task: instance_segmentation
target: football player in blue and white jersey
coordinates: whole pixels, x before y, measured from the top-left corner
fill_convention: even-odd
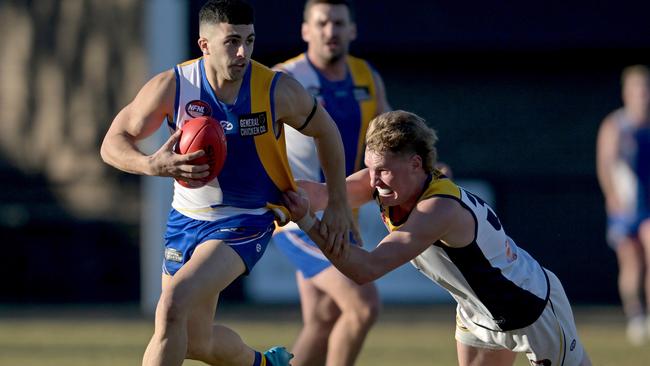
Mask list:
[[[357,171],[362,167],[364,148],[364,137],[370,120],[377,115],[390,109],[385,94],[383,81],[378,73],[365,60],[349,55],[350,44],[356,37],[356,26],[354,20],[354,10],[348,0],[309,0],[305,3],[302,27],[302,36],[307,45],[307,51],[274,67],[290,75],[303,85],[324,106],[335,122],[342,137],[345,154],[346,176]],[[379,297],[374,282],[358,285],[339,272],[320,251],[318,247],[294,224],[289,224],[276,233],[273,240],[276,245],[289,259],[297,269],[296,276],[300,297],[303,326],[292,348],[295,357],[292,361],[293,366],[353,366],[370,328],[376,320],[380,305]],[[323,180],[317,149],[312,138],[302,134],[294,128],[286,127],[286,135],[288,159],[295,178],[319,181]]]
[[[162,293],[156,309],[154,333],[144,355],[143,365],[181,365],[186,358],[200,360],[208,364],[287,366],[291,355],[283,348],[274,348],[263,354],[247,346],[233,330],[213,323],[219,293],[237,278],[248,273],[263,255],[275,227],[274,220],[283,223],[288,219],[281,206],[282,192],[295,186],[286,157],[283,125],[291,126],[313,138],[319,149],[319,158],[333,198],[325,211],[323,233],[336,246],[347,245],[351,233],[359,237],[346,197],[343,147],[336,125],[328,114],[298,82],[282,73],[273,71],[251,59],[255,37],[253,8],[243,0],[210,0],[199,11],[199,46],[204,56],[177,65],[174,69],[158,74],[145,84],[133,101],[121,110],[111,124],[101,148],[102,158],[109,164],[129,173],[177,178],[193,185],[208,174],[208,164],[194,164],[192,160],[203,155],[203,151],[183,155],[175,153],[173,147],[179,139],[182,125],[192,117],[211,116],[224,127],[228,150],[225,166],[216,178],[201,187],[188,188],[176,183],[165,236],[165,253],[162,271]],[[155,132],[165,119],[173,134],[160,149],[151,155],[144,155],[135,144]]]
[[[628,340],[635,345],[643,345],[650,337],[650,318],[647,313],[650,302],[650,214],[650,70],[644,65],[633,65],[625,68],[622,73],[622,92],[623,106],[609,114],[603,121],[600,127],[597,140],[597,170],[599,182],[605,198],[605,205],[608,218],[607,240],[611,248],[616,252],[619,270],[618,279],[619,292],[625,314],[628,320],[627,329]],[[645,292],[645,302],[641,294]]]

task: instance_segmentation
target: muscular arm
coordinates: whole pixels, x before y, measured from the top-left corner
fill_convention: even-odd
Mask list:
[[[316,110],[312,118],[300,132],[308,136],[313,136],[327,184],[328,200],[321,227],[321,232],[332,245],[340,246],[349,244],[348,234],[351,230],[359,242],[360,238],[348,204],[345,183],[345,163],[343,145],[339,132],[333,120],[320,104],[316,103]],[[280,75],[275,95],[277,120],[297,129],[303,126],[311,112],[314,105],[314,99],[296,80],[286,75]]]
[[[332,263],[345,275],[360,284],[372,281],[380,277],[416,257],[438,240],[446,240],[458,243],[468,241],[467,232],[473,232],[465,227],[469,223],[461,210],[463,210],[458,203],[446,198],[432,198],[419,203],[411,213],[407,221],[400,229],[389,234],[371,252],[356,246],[351,247],[346,255],[336,252],[336,248],[330,248],[320,234],[318,220],[307,233],[312,240],[317,244]],[[307,199],[294,192],[288,192],[285,196],[289,210],[296,217],[306,213],[309,206]]]
[[[610,116],[603,121],[600,127],[598,134],[597,141],[596,164],[598,180],[606,201],[607,211],[610,213],[620,210],[621,203],[620,203],[615,190],[615,184],[613,180],[613,172],[615,169],[619,139],[619,133],[614,121]]]
[[[191,181],[208,175],[208,165],[194,165],[187,163],[205,153],[200,151],[184,155],[175,154],[172,147],[180,137],[180,130],[173,134],[168,140],[158,151],[151,155],[146,155],[137,148],[136,142],[150,136],[160,127],[165,117],[172,116],[175,96],[175,79],[173,71],[168,71],[157,75],[144,85],[132,102],[125,107],[117,114],[105,136],[101,148],[101,156],[105,162],[123,171],[136,174],[160,176],[170,176]]]

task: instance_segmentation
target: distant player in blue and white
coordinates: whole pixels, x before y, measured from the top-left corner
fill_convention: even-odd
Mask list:
[[[285,75],[271,70],[251,59],[255,38],[253,8],[243,0],[210,0],[199,11],[199,46],[204,56],[157,75],[146,84],[131,103],[121,110],[112,123],[102,145],[101,154],[106,162],[124,171],[137,174],[174,177],[197,187],[190,189],[176,183],[166,232],[161,297],[156,310],[154,333],[144,355],[143,365],[181,365],[186,358],[199,360],[212,365],[287,366],[291,355],[283,348],[273,348],[263,354],[247,346],[233,330],[213,323],[219,293],[240,276],[248,273],[264,253],[277,221],[283,224],[288,218],[280,201],[282,192],[295,186],[286,157],[283,125],[295,127],[314,139],[324,157],[320,163],[335,196],[324,215],[327,225],[323,232],[335,246],[348,246],[350,232],[358,236],[352,214],[346,202],[343,146],[336,126],[327,113],[299,83]],[[198,179],[207,176],[208,164],[194,165],[191,160],[203,155],[203,151],[182,155],[174,153],[173,147],[179,139],[182,125],[188,120],[199,116],[212,116],[219,121],[226,133],[228,153],[224,168],[217,177],[206,185],[198,188]],[[173,134],[159,150],[148,157],[137,148],[136,142],[149,136],[161,126],[166,119]]]
[[[306,52],[274,67],[291,75],[313,94],[333,118],[341,134],[344,146],[346,175],[360,170],[363,159],[365,133],[370,119],[389,109],[381,77],[365,61],[348,54],[349,44],[357,35],[350,4],[343,0],[311,0],[306,2],[301,34],[308,45]],[[297,269],[296,275],[301,302],[304,325],[292,349],[296,359],[292,360],[293,366],[314,365],[347,366],[354,364],[369,329],[375,321],[380,306],[378,294],[374,282],[359,286],[341,274],[327,259],[310,239],[293,224],[286,226],[273,240],[295,265]],[[301,134],[298,130],[287,127],[286,132],[288,158],[295,178],[317,181],[324,181],[319,160],[319,154],[312,138]]]
[[[637,65],[625,68],[622,74],[622,89],[623,107],[614,111],[605,118],[600,127],[597,143],[597,167],[598,177],[606,202],[606,209],[608,217],[608,240],[610,245],[616,252],[619,269],[618,285],[624,311],[628,319],[627,336],[631,343],[641,345],[648,340],[650,333],[650,323],[647,306],[650,302],[650,216],[650,70],[645,66]],[[642,300],[641,292],[645,292],[646,301]]]

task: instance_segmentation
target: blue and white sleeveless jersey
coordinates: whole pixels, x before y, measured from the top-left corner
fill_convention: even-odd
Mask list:
[[[463,315],[477,325],[490,330],[504,331],[522,328],[531,324],[538,318],[545,308],[550,291],[547,275],[539,263],[507,236],[496,214],[481,198],[456,185],[442,174],[436,171],[428,180],[417,202],[434,197],[443,197],[456,200],[473,215],[476,225],[474,229],[474,240],[466,247],[452,248],[439,241],[433,244],[410,262],[422,273],[447,290],[458,303]],[[377,198],[380,206],[383,220],[389,231],[398,230],[408,218],[408,214],[398,222],[392,220],[390,207],[383,207]]]
[[[271,205],[280,204],[281,192],[293,186],[293,180],[288,165],[282,128],[275,123],[273,95],[279,74],[254,61],[250,63],[247,69],[238,95],[234,104],[226,104],[217,98],[206,77],[203,57],[180,64],[175,67],[176,81],[175,119],[169,125],[172,130],[179,128],[189,119],[202,116],[210,116],[219,121],[225,132],[227,143],[227,157],[223,168],[219,175],[205,186],[198,188],[186,188],[175,182],[172,207],[185,216],[198,220],[213,221],[239,214],[264,214]]]
[[[370,120],[376,116],[377,110],[376,88],[371,68],[366,61],[351,56],[347,56],[347,64],[348,72],[346,78],[340,81],[329,81],[313,66],[304,53],[277,66],[300,82],[304,88],[314,95],[327,111],[335,122],[340,132],[344,147],[346,167],[346,176],[359,170],[363,159],[365,135]],[[291,168],[295,178],[323,182],[324,179],[313,138],[304,135],[287,125],[286,132],[288,156]]]
[[[616,193],[625,207],[625,215],[630,221],[650,215],[650,126],[637,127],[627,118],[626,111],[622,108],[613,112],[613,118],[619,131],[619,138],[617,162],[613,178],[615,182]]]

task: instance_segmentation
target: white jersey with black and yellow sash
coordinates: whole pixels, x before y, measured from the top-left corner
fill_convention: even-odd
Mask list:
[[[173,130],[181,128],[188,119],[203,116],[210,116],[219,121],[224,130],[227,141],[227,158],[219,175],[205,186],[198,188],[187,188],[175,182],[172,207],[185,216],[198,220],[213,221],[241,214],[264,214],[272,207],[280,204],[282,192],[290,188],[295,189],[286,154],[284,130],[276,121],[273,102],[275,87],[279,74],[252,60],[247,68],[235,104],[226,104],[217,98],[206,77],[203,57],[180,64],[175,67],[176,85],[175,116],[168,126]]]
[[[474,228],[474,239],[469,245],[458,248],[449,247],[437,241],[410,262],[426,276],[447,290],[458,303],[463,315],[477,325],[490,330],[504,331],[522,328],[532,324],[544,310],[549,297],[549,283],[546,273],[539,263],[507,236],[502,225],[494,212],[481,198],[458,186],[439,172],[435,172],[427,181],[418,202],[434,197],[443,197],[456,200],[473,215],[476,224]],[[401,222],[394,222],[391,218],[390,207],[382,207],[379,201],[384,222],[390,231],[398,230],[409,217],[403,218]]]

